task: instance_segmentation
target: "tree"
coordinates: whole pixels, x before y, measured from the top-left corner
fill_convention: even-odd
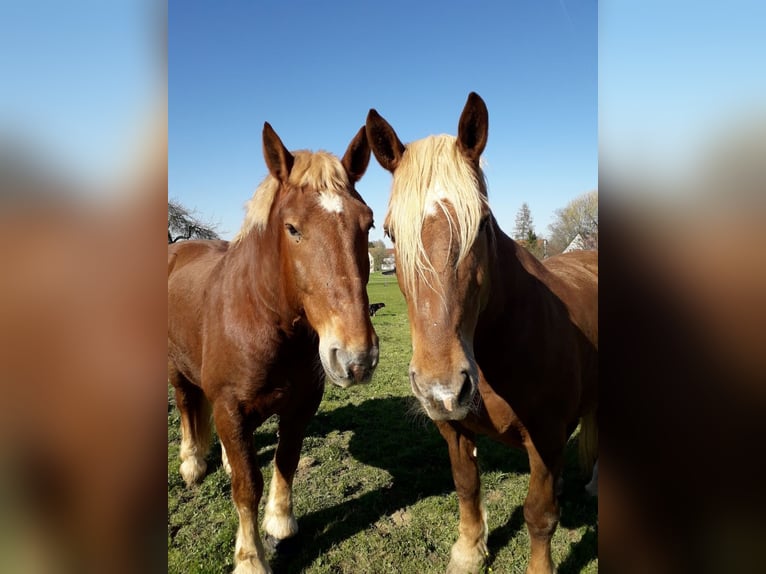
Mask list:
[[[528,204],[524,201],[516,216],[513,237],[516,241],[528,250],[539,259],[544,259],[544,244],[539,239],[534,229],[533,220]]]
[[[218,239],[219,237],[215,230],[215,226],[203,222],[198,219],[187,209],[180,204],[180,202],[173,200],[168,200],[168,243],[170,244],[180,240],[197,239]]]
[[[517,240],[528,240],[530,233],[534,234],[533,220],[531,214],[528,204],[525,201],[517,213],[515,221],[515,227],[513,235],[513,238]]]
[[[598,190],[593,190],[575,198],[566,207],[556,210],[556,219],[549,226],[550,235],[548,245],[548,255],[554,255],[562,252],[569,244],[579,234],[588,247],[598,249]]]
[[[534,255],[537,258],[541,260],[546,257],[545,248],[545,240],[538,237],[534,230],[531,229],[527,231],[526,238],[515,240],[521,245]]]
[[[375,271],[380,271],[382,260],[386,257],[387,251],[385,244],[382,240],[377,240],[375,241],[369,242],[368,247],[371,254],[373,258]]]

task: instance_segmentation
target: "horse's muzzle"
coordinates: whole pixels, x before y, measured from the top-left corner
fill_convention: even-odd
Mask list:
[[[410,379],[413,392],[424,408],[428,416],[433,420],[462,420],[467,416],[472,406],[476,388],[472,378],[467,370],[463,370],[451,380],[439,380],[429,379],[418,374],[415,370],[410,369]]]
[[[372,345],[369,350],[358,352],[348,351],[340,347],[330,347],[328,354],[328,364],[326,370],[332,382],[343,388],[356,384],[369,382],[378,363],[379,349],[377,345]]]

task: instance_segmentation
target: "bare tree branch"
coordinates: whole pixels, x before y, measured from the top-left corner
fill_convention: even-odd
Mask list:
[[[197,239],[217,239],[220,237],[215,230],[215,226],[201,221],[194,216],[188,209],[175,200],[168,200],[168,244],[174,243],[180,240]]]
[[[549,227],[550,234],[548,246],[550,255],[561,253],[578,234],[590,248],[598,249],[598,194],[597,189],[578,196],[563,208],[556,210],[556,219]]]

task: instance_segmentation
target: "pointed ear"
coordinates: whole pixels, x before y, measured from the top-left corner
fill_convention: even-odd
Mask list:
[[[486,145],[488,134],[488,111],[485,103],[479,95],[472,91],[469,95],[459,121],[457,143],[462,153],[469,159],[478,162],[481,155]]]
[[[352,183],[357,182],[364,174],[368,166],[370,157],[370,149],[364,125],[362,126],[350,143],[342,159],[342,163]]]
[[[366,122],[366,130],[368,141],[377,160],[383,168],[391,172],[395,170],[398,165],[405,150],[405,146],[401,142],[392,127],[372,108],[368,114]]]
[[[287,181],[295,159],[285,147],[279,137],[268,122],[265,121],[263,131],[263,152],[266,164],[270,172],[275,178],[284,183]]]

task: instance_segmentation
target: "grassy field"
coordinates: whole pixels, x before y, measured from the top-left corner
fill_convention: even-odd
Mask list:
[[[381,341],[380,364],[370,384],[344,390],[328,385],[318,414],[309,426],[294,486],[294,507],[301,532],[291,543],[270,558],[275,573],[444,573],[448,562],[450,549],[457,537],[458,512],[446,446],[431,422],[419,414],[411,397],[407,373],[411,349],[406,308],[394,276],[372,275],[368,289],[371,303],[383,302],[387,305],[372,320]],[[179,418],[169,389],[168,430],[168,571],[172,573],[223,573],[232,571],[237,519],[230,497],[230,479],[221,467],[221,457],[217,439],[208,458],[208,475],[199,486],[187,490],[178,472]],[[527,491],[529,474],[526,455],[481,438],[478,444],[483,490],[488,513],[490,558],[487,572],[502,573],[524,572],[528,553],[528,536],[521,507]],[[568,447],[564,492],[561,499],[561,521],[553,540],[553,556],[560,572],[597,572],[597,503],[582,492],[585,481],[576,467],[576,444],[573,439]],[[267,490],[276,440],[276,420],[272,417],[254,435]]]

